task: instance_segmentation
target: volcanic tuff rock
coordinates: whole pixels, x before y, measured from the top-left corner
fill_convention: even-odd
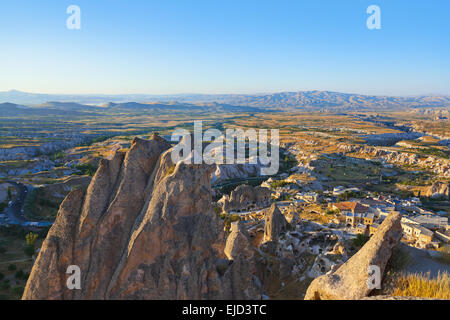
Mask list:
[[[212,183],[217,183],[231,179],[241,178],[245,178],[253,176],[260,176],[261,172],[261,163],[254,164],[250,163],[246,163],[244,164],[222,164],[216,165],[216,168],[213,173],[212,179]]]
[[[378,266],[382,275],[383,275],[385,267],[392,253],[392,249],[396,246],[402,237],[401,216],[399,212],[395,212],[386,218],[377,231],[367,243],[351,258],[334,272],[318,277],[312,282],[307,291],[305,298],[307,300],[354,300],[361,299],[367,296],[371,291],[367,283],[369,277],[368,270],[369,266]]]
[[[445,182],[435,182],[430,186],[426,188],[425,189],[421,194],[423,196],[435,198],[444,197],[448,199],[450,195],[449,188],[449,184]]]
[[[225,250],[225,253],[228,259],[232,260],[236,258],[240,255],[249,260],[253,258],[254,254],[254,250],[250,241],[250,237],[247,231],[243,226],[243,224],[238,221],[231,224],[230,234],[227,239]]]
[[[233,191],[232,191],[230,196],[226,195],[218,202],[222,204],[222,208],[224,212],[228,212],[232,211],[239,212],[243,212],[262,208],[267,207],[270,203],[271,197],[271,193],[270,189],[258,186],[254,187],[247,185],[240,185]]]
[[[264,238],[263,242],[275,241],[279,238],[280,234],[286,230],[288,224],[284,216],[275,204],[273,204],[266,214],[265,219],[265,223]]]
[[[25,289],[23,299],[259,299],[259,293],[248,267],[240,258],[228,263],[219,271],[219,262],[226,260],[224,252],[225,238],[211,204],[210,167],[205,165],[190,165],[179,163],[174,167],[170,155],[170,145],[162,138],[154,135],[150,141],[135,139],[127,153],[118,151],[112,160],[103,160],[87,191],[80,189],[70,193],[61,206],[55,223],[44,242]],[[70,290],[66,289],[67,269],[71,265],[78,265],[81,271],[81,290]]]
[[[422,158],[417,154],[396,151],[364,145],[360,146],[342,143],[337,145],[338,148],[344,152],[357,152],[363,155],[367,155],[393,164],[408,165],[413,165],[428,169],[442,177],[450,177],[450,161],[447,159],[430,156]]]

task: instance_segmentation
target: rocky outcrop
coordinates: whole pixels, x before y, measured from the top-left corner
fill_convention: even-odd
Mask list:
[[[230,196],[226,195],[221,199],[220,198],[219,203],[222,207],[223,212],[247,212],[247,211],[260,209],[266,207],[270,205],[271,195],[270,189],[258,186],[254,187],[247,185],[240,185],[233,191],[232,191]]]
[[[247,299],[250,297],[260,296],[260,294],[262,287],[259,274],[258,263],[255,257],[255,248],[252,243],[246,228],[242,222],[234,222],[231,226],[231,232],[227,239],[225,249],[224,251],[228,259],[232,261],[233,263],[229,272],[224,275],[229,278],[230,276],[231,280],[225,283],[230,283],[239,290],[235,290],[235,295],[241,295],[241,299]]]
[[[87,189],[91,181],[91,177],[87,176],[70,176],[59,183],[49,184],[38,188],[39,192],[38,193],[38,197],[42,195],[47,199],[51,199],[58,203],[62,202],[69,192],[75,188]]]
[[[431,186],[427,187],[421,192],[421,196],[429,197],[434,198],[439,198],[443,197],[449,199],[450,194],[449,189],[449,184],[445,182],[434,182]]]
[[[270,209],[266,212],[265,221],[264,238],[263,242],[277,241],[282,232],[286,231],[288,224],[284,216],[275,204],[273,204]]]
[[[17,160],[28,160],[41,154],[48,154],[53,153],[57,151],[67,149],[83,143],[88,139],[88,135],[76,134],[59,135],[60,140],[48,142],[45,142],[38,146],[24,146],[9,148],[0,148],[0,161]],[[34,138],[36,137],[25,136],[25,138]],[[52,135],[51,138],[55,138]]]
[[[357,152],[363,155],[367,155],[376,159],[393,164],[418,166],[431,171],[442,177],[450,177],[450,162],[448,159],[433,157],[435,156],[422,157],[417,154],[390,150],[376,147],[362,145],[338,144],[338,148],[344,152]]]
[[[110,160],[102,160],[99,168],[86,192],[79,190],[72,191],[62,204],[55,223],[43,245],[26,286],[23,299],[249,299],[259,299],[258,290],[249,269],[240,258],[229,262],[224,253],[225,237],[217,217],[213,211],[211,197],[211,167],[204,165],[173,164],[170,155],[170,145],[162,138],[154,135],[150,141],[135,139],[127,153],[119,152]],[[79,266],[81,273],[81,290],[70,290],[66,288],[67,268],[71,265]]]
[[[369,144],[382,145],[386,146],[390,146],[402,140],[411,140],[419,138],[419,137],[423,136],[423,134],[412,132],[404,133],[406,132],[402,132],[398,133],[387,133],[379,134],[361,135],[361,138],[365,139],[365,141]]]
[[[38,173],[42,171],[48,171],[54,169],[54,162],[47,159],[42,159],[38,160],[34,159],[36,160],[21,161],[19,165],[15,164],[9,165],[8,162],[2,163],[0,165],[0,178],[5,178],[13,176],[17,176]]]
[[[401,216],[397,211],[386,218],[377,231],[367,243],[353,256],[345,263],[335,271],[319,277],[314,280],[309,287],[306,294],[305,299],[310,300],[354,300],[361,299],[369,295],[372,289],[368,285],[369,274],[368,271],[369,266],[378,266],[382,275],[383,275],[385,267],[392,253],[392,249],[397,245],[402,235],[401,221]]]
[[[219,183],[231,179],[239,179],[257,176],[261,175],[261,163],[254,164],[250,163],[246,163],[244,164],[224,164],[216,165],[216,168],[213,173],[212,178],[212,183]]]
[[[224,251],[229,260],[233,260],[242,255],[245,259],[250,260],[254,257],[254,250],[251,243],[250,237],[247,231],[240,222],[233,222],[230,229],[230,233],[227,239],[225,249]]]
[[[53,226],[50,230],[40,250],[39,255],[34,265],[25,289],[23,299],[46,299],[50,300],[63,299],[73,299],[74,295],[74,291],[68,290],[66,286],[66,273],[68,266],[73,265],[74,241],[77,232],[76,226],[85,197],[85,189],[78,189],[71,192],[61,204],[56,220]]]

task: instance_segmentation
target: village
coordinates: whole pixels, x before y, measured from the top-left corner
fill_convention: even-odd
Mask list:
[[[394,196],[373,195],[368,192],[362,192],[357,188],[336,187],[332,190],[301,192],[301,187],[289,178],[276,181],[271,178],[256,187],[245,185],[238,186],[229,196],[225,195],[217,203],[222,214],[239,216],[240,221],[258,221],[264,218],[265,212],[274,202],[288,220],[297,219],[311,220],[335,229],[342,229],[354,236],[361,234],[368,237],[373,235],[386,217],[395,212],[400,212],[402,216],[403,242],[407,245],[422,249],[438,249],[444,245],[450,243],[450,227],[448,223],[448,218],[441,213],[436,213],[422,208],[420,199],[416,197],[404,199]]]

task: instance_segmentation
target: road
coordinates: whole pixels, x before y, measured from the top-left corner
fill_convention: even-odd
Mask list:
[[[29,223],[38,224],[35,226],[44,226],[51,225],[51,222],[38,221],[34,221],[27,218],[22,214],[22,210],[25,203],[25,200],[28,194],[32,189],[31,187],[28,187],[23,184],[12,181],[7,181],[16,187],[19,191],[18,197],[13,201],[12,205],[7,207],[5,210],[5,214],[9,217],[9,224],[27,226],[31,224]]]

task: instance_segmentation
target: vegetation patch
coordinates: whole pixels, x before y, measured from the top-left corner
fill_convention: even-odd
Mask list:
[[[429,273],[425,274],[407,274],[409,275],[401,274],[396,280],[394,289],[392,293],[393,296],[406,296],[427,298],[436,299],[450,299],[450,275],[445,271],[444,273],[439,273],[436,278],[431,278]]]

